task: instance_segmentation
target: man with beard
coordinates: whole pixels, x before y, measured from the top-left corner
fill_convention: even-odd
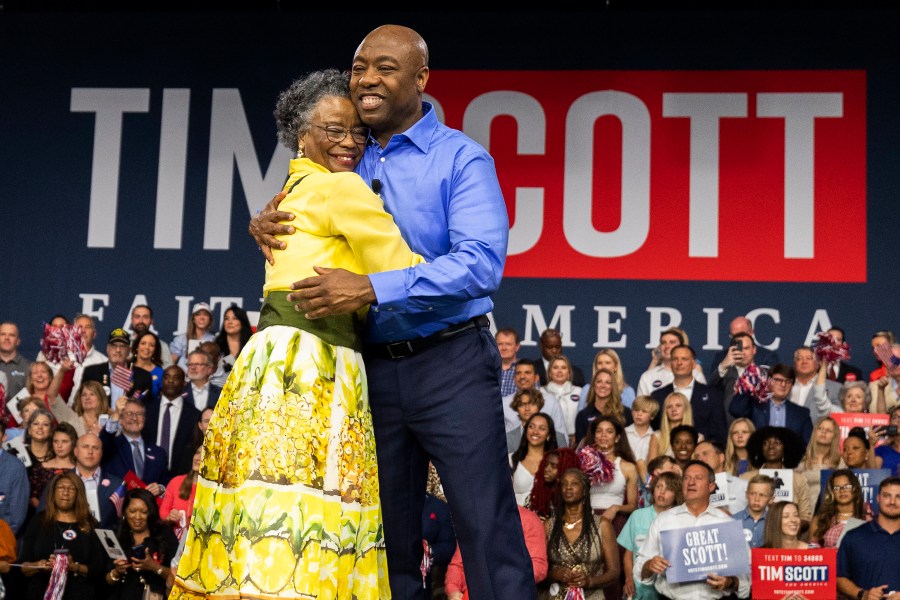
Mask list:
[[[137,305],[132,309],[131,316],[131,331],[132,341],[136,340],[140,335],[149,331],[156,333],[153,329],[153,310],[147,305]],[[171,356],[171,352],[167,343],[160,338],[159,341],[161,353],[162,367],[165,368],[172,364]]]
[[[900,596],[900,504],[900,477],[895,476],[883,480],[880,485],[877,499],[879,510],[877,518],[846,533],[838,551],[837,559],[838,587],[839,592],[849,598],[872,600],[879,599],[897,600]]]

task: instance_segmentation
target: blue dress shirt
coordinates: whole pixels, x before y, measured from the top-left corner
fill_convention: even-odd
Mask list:
[[[492,157],[483,147],[462,133],[439,122],[431,104],[423,102],[423,117],[402,134],[395,134],[384,148],[371,140],[357,171],[368,184],[377,179],[381,182],[380,195],[411,248],[429,261],[414,267],[368,275],[378,299],[371,307],[367,322],[367,340],[374,343],[409,339],[427,335],[491,311],[493,303],[490,297],[499,287],[505,263],[509,231],[508,217]]]

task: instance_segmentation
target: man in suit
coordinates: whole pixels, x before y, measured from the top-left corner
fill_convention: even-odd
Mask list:
[[[191,470],[194,449],[192,445],[195,429],[200,418],[200,412],[189,399],[185,391],[185,372],[177,365],[166,367],[162,379],[159,402],[149,402],[146,407],[146,424],[141,434],[147,442],[160,446],[169,458],[168,467],[172,474],[182,474]],[[189,364],[197,358],[193,351],[189,356]]]
[[[847,381],[866,381],[865,377],[861,369],[843,361],[834,361],[828,365],[827,378],[831,381],[835,381],[842,384]],[[845,333],[843,329],[837,326],[833,326],[826,331],[839,343],[845,343]]]
[[[711,440],[723,445],[727,443],[727,426],[722,394],[720,390],[697,381],[694,377],[694,370],[696,366],[696,352],[690,345],[680,345],[672,349],[670,355],[670,364],[674,379],[672,383],[653,391],[652,396],[662,407],[666,397],[673,392],[677,391],[689,398],[695,427],[707,440]],[[660,410],[652,422],[652,427],[658,431],[660,425],[662,410]]]
[[[82,376],[82,381],[99,381],[109,397],[110,403],[113,407],[118,398],[123,395],[129,396],[140,395],[151,389],[152,383],[150,374],[142,369],[128,369],[127,362],[129,357],[131,337],[123,328],[116,328],[109,334],[107,348],[108,361],[85,367]],[[120,385],[118,377],[114,377],[116,366],[130,370],[128,386]]]
[[[729,408],[731,415],[735,418],[743,417],[750,418],[757,431],[768,426],[785,428],[802,437],[803,449],[807,445],[812,433],[812,422],[810,412],[807,408],[792,403],[789,399],[795,379],[794,369],[788,365],[777,364],[770,371],[768,380],[770,396],[767,401],[761,402],[747,393],[735,394]]]
[[[740,332],[732,337],[728,352],[720,362],[714,365],[709,380],[709,385],[716,388],[722,392],[725,412],[729,425],[733,419],[730,407],[734,393],[734,386],[737,381],[751,364],[755,364],[755,356],[757,349],[752,335],[745,332]]]
[[[102,443],[98,435],[91,433],[85,433],[78,438],[74,451],[75,465],[75,473],[83,480],[91,514],[99,523],[100,528],[107,529],[116,529],[118,525],[119,515],[117,508],[112,499],[114,493],[119,493],[124,498],[125,491],[119,489],[123,482],[122,478],[110,473],[104,473],[100,466],[103,453]],[[47,492],[51,486],[47,486],[37,510],[43,510],[45,505]]]
[[[794,362],[793,366],[796,378],[791,389],[790,401],[808,409],[813,419],[829,415],[840,404],[839,397],[841,385],[835,381],[827,380],[822,370],[827,369],[828,365],[821,365],[812,348],[805,346],[800,346],[794,352]]]
[[[169,482],[168,458],[164,450],[157,445],[144,440],[142,434],[146,420],[146,410],[143,401],[138,398],[127,397],[121,410],[114,410],[100,434],[100,438],[103,445],[103,459],[101,464],[105,472],[123,478],[130,471],[146,484],[147,489],[155,496],[162,496],[165,492],[165,485]]]
[[[223,388],[210,384],[210,378],[215,370],[215,365],[211,356],[203,350],[197,349],[188,354],[188,370],[187,377],[191,384],[187,386],[187,401],[200,411],[208,407],[214,409]]]
[[[746,333],[756,342],[755,333],[752,322],[746,316],[738,316],[731,321],[729,328],[729,334],[731,339],[739,333]],[[763,367],[771,367],[780,362],[777,352],[769,350],[757,345],[756,348],[755,365]],[[710,371],[708,379],[711,383],[713,374],[719,364],[724,360],[729,349],[725,348],[716,352],[711,362]]]
[[[541,335],[539,341],[539,346],[541,353],[541,358],[534,361],[535,367],[535,371],[539,379],[539,385],[546,385],[549,381],[547,370],[550,361],[562,354],[562,338],[560,332],[554,329],[546,329]],[[584,375],[581,369],[572,363],[572,384],[582,388],[585,384],[585,380]]]

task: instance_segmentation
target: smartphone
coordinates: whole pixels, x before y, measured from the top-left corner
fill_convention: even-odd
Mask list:
[[[888,426],[883,426],[879,427],[879,433],[886,436],[891,437],[896,436],[899,428],[895,425],[890,425]]]
[[[143,544],[139,544],[141,545],[132,546],[130,554],[131,558],[144,559],[146,556],[146,546]]]
[[[731,346],[732,346],[736,347],[738,351],[743,351],[743,340],[741,339],[736,339],[731,342]]]

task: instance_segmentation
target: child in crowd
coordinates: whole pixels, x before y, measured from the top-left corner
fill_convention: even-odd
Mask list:
[[[654,433],[651,422],[659,410],[659,403],[650,396],[642,395],[634,399],[632,406],[632,424],[625,428],[628,439],[636,460],[647,462],[650,443]]]

